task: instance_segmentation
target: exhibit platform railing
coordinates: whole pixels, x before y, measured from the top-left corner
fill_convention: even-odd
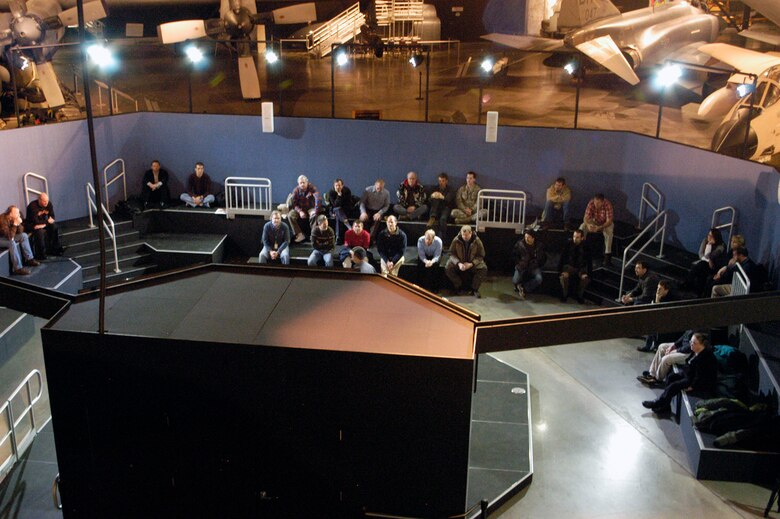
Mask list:
[[[117,273],[121,272],[118,264],[118,260],[115,225],[113,220],[110,215],[108,210],[103,203],[103,223],[104,229],[108,234],[112,242],[115,267],[113,271]],[[96,194],[94,188],[91,183],[86,183],[86,196],[89,219],[89,227],[94,228],[93,214],[97,214]]]
[[[516,234],[520,234],[524,231],[527,195],[524,191],[487,189],[481,189],[478,194],[476,227],[477,232],[482,232],[488,228],[505,228],[514,229]]]
[[[270,179],[266,178],[242,177],[228,177],[225,182],[226,202],[226,214],[228,219],[233,219],[237,215],[257,215],[269,217],[273,209],[272,196],[272,187]]]
[[[657,215],[635,238],[624,250],[622,260],[620,275],[620,282],[617,300],[619,301],[623,292],[625,277],[625,270],[627,265],[635,261],[638,256],[652,243],[660,236],[660,248],[657,257],[662,259],[667,223],[667,211],[665,210]],[[630,250],[631,250],[639,243],[643,243],[630,258],[627,257]]]
[[[48,182],[45,177],[32,172],[28,172],[24,175],[23,179],[25,202],[26,205],[29,205],[30,201],[30,193],[37,195],[39,195],[44,192],[48,194]],[[30,187],[29,183],[30,179],[36,179],[42,181],[42,186],[41,190],[35,189],[37,188]]]
[[[0,451],[6,452],[7,447],[3,447],[10,438],[10,453],[0,464],[0,481],[4,478],[16,462],[32,443],[39,431],[35,420],[34,405],[40,400],[43,390],[42,374],[37,370],[32,370],[6,400],[0,409],[0,413],[5,417],[7,431],[0,440]],[[24,390],[27,399],[21,398],[22,408],[17,418],[14,412],[14,402],[16,401],[18,410],[18,399]],[[29,418],[29,429],[20,439],[19,432],[20,426]],[[32,385],[33,380],[37,381],[38,391],[33,396]]]
[[[118,181],[122,180],[122,200],[127,200],[127,188],[125,164],[124,160],[121,158],[117,158],[106,166],[103,170],[105,197],[105,204],[110,207],[109,186]],[[109,173],[112,169],[116,169],[118,171],[110,180],[108,177]]]

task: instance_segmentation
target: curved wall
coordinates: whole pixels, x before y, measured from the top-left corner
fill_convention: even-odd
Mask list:
[[[259,117],[246,116],[139,113],[96,120],[98,159],[101,166],[120,155],[128,165],[130,192],[137,191],[141,176],[151,159],[158,158],[172,175],[172,193],[180,193],[195,161],[202,160],[213,179],[221,182],[228,176],[262,176],[272,179],[275,201],[282,200],[294,185],[297,174],[305,173],[321,190],[328,189],[334,177],[341,177],[357,193],[379,176],[386,179],[392,193],[407,171],[416,170],[424,184],[433,183],[439,171],[446,171],[459,186],[467,170],[477,170],[481,187],[525,190],[530,198],[530,220],[541,212],[545,189],[559,174],[566,177],[574,192],[574,215],[581,214],[591,194],[602,192],[613,201],[618,219],[636,222],[643,182],[652,182],[664,194],[671,217],[669,240],[690,250],[696,250],[716,208],[733,204],[738,210],[738,230],[746,236],[752,256],[773,266],[779,255],[780,231],[774,227],[780,213],[778,202],[778,174],[773,168],[634,134],[622,132],[511,127],[500,127],[496,144],[485,143],[483,126],[294,118],[275,118],[275,134],[261,134]],[[0,181],[14,189],[0,193],[0,204],[21,203],[21,175],[28,170],[42,172],[52,180],[52,194],[60,219],[85,215],[83,185],[90,177],[85,121],[34,128],[0,132],[0,147],[4,150]]]

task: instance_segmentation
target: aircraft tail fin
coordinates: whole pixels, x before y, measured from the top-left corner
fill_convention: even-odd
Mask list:
[[[617,16],[621,14],[619,10],[612,4],[610,0],[561,0],[560,9],[558,19],[558,28],[563,31],[571,29],[578,28],[594,21],[613,16]]]

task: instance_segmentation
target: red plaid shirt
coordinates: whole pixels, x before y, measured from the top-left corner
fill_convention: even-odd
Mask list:
[[[600,209],[597,210],[593,199],[588,204],[585,213],[584,220],[587,222],[594,222],[598,225],[603,225],[605,222],[613,220],[613,209],[612,205],[608,200],[604,199]]]

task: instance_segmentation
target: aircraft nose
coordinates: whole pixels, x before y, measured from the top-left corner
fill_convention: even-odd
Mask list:
[[[750,157],[754,156],[758,145],[758,141],[756,133],[752,127],[748,128],[749,122],[748,118],[749,110],[746,106],[738,110],[732,118],[722,123],[716,131],[713,137],[711,145],[711,149],[716,152],[732,157],[749,159]],[[745,144],[746,132],[747,130],[747,149],[745,149]],[[755,107],[753,117],[756,116]]]

